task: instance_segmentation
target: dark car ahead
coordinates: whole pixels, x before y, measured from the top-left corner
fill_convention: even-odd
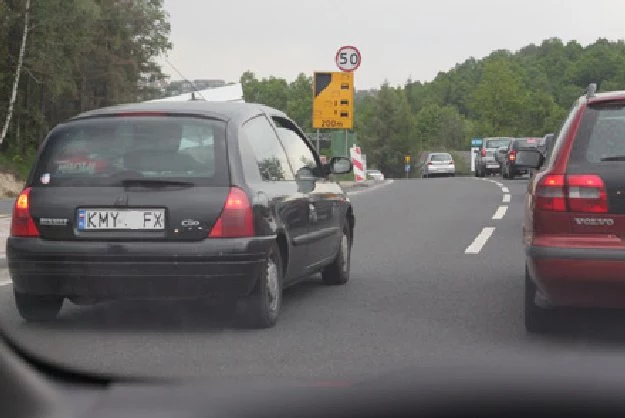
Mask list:
[[[554,324],[553,310],[559,307],[580,307],[625,308],[625,92],[595,93],[591,84],[588,95],[580,98],[574,106],[562,128],[546,161],[530,182],[526,196],[523,235],[526,252],[525,303],[525,324],[528,331],[544,331]]]
[[[351,203],[339,185],[329,175],[351,171],[351,161],[337,157],[324,166],[300,129],[284,113],[268,107],[251,104],[191,101],[133,104],[86,112],[54,128],[45,140],[22,193],[16,198],[10,237],[7,241],[7,257],[17,308],[25,320],[48,320],[57,317],[65,298],[80,305],[111,299],[170,299],[211,298],[232,307],[240,300],[241,313],[252,326],[267,327],[275,324],[280,309],[282,289],[318,271],[326,284],[343,284],[348,281],[354,221]]]
[[[518,167],[516,160],[517,154],[522,150],[536,150],[539,144],[539,138],[514,138],[509,144],[507,148],[499,151],[502,156],[502,164],[501,173],[503,178],[509,179],[513,179],[517,176],[530,173],[531,169],[526,167]]]
[[[507,137],[493,137],[489,138],[484,138],[480,149],[476,150],[475,169],[475,177],[481,177],[500,172],[501,166],[500,162],[498,159],[498,152],[500,149],[507,148],[512,139]]]

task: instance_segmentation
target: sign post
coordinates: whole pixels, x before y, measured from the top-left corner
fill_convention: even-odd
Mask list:
[[[348,45],[339,48],[335,56],[335,62],[340,72],[315,72],[313,78],[313,104],[312,127],[317,129],[317,138],[319,138],[319,129],[343,129],[345,134],[345,155],[350,155],[348,144],[348,130],[353,129],[354,95],[354,72],[361,64],[361,53],[356,47]],[[317,148],[319,151],[319,143],[317,139]]]
[[[471,162],[471,172],[475,172],[476,169],[475,164],[476,156],[476,152],[478,152],[481,147],[482,143],[482,139],[480,138],[473,138],[471,142],[471,156],[470,154]]]

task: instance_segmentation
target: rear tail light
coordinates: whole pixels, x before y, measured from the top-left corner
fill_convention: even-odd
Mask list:
[[[240,188],[232,187],[229,192],[222,212],[212,229],[209,235],[210,238],[227,238],[250,237],[255,235],[253,216],[253,210],[248,197],[246,193]]]
[[[540,181],[536,188],[536,195],[535,204],[538,209],[553,211],[566,211],[586,213],[608,213],[608,207],[607,195],[604,182],[598,175],[546,175]]]
[[[427,163],[428,167],[429,165],[433,165],[433,164],[431,161]]]
[[[481,157],[486,157],[486,149],[483,148],[481,151]]]
[[[30,194],[31,188],[29,187],[22,191],[16,199],[12,216],[11,233],[11,237],[38,237],[39,233],[38,229],[30,213]]]
[[[454,161],[452,159],[450,163],[451,165],[455,165]]]
[[[608,209],[607,192],[603,181],[598,175],[571,175],[567,176],[568,194],[568,202],[570,211],[576,212],[599,213],[607,213]]]
[[[510,161],[514,161],[516,160],[516,156],[517,152],[516,150],[511,150],[508,155],[508,157]]]

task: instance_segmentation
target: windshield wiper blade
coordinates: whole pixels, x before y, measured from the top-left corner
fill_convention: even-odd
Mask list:
[[[625,155],[613,155],[615,156],[610,156],[601,158],[600,161],[625,161]]]
[[[194,182],[175,180],[156,179],[140,178],[134,179],[127,179],[121,180],[122,186],[127,187],[137,186],[140,187],[156,188],[169,187],[190,187],[194,186]]]

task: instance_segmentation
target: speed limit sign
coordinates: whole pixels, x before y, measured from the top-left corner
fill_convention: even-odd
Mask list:
[[[352,46],[343,46],[337,51],[335,59],[337,65],[340,70],[344,72],[351,72],[356,70],[360,66],[361,62],[361,55],[359,51],[356,47]]]

